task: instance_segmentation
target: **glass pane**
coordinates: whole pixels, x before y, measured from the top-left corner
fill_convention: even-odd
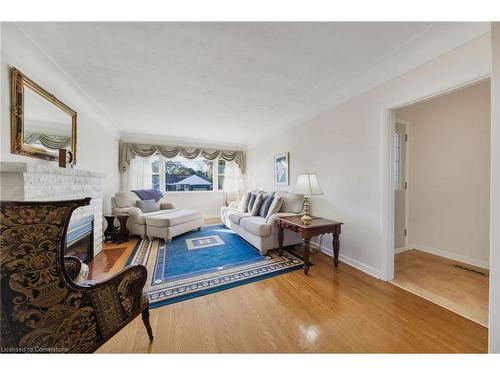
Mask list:
[[[219,190],[223,190],[224,178],[226,177],[222,176],[219,176],[218,181],[218,188]]]
[[[393,169],[394,179],[394,189],[400,189],[400,181],[401,155],[401,151],[400,147],[401,145],[401,141],[400,134],[396,133],[395,135],[394,133],[394,160],[393,165],[394,171]]]
[[[220,174],[224,174],[225,172],[225,160],[219,160],[218,163],[218,172],[219,176]]]
[[[158,190],[160,190],[160,187],[159,174],[153,174],[152,177],[152,188]]]
[[[158,174],[159,172],[159,155],[155,155],[151,158],[153,159],[152,164],[152,172],[154,175],[154,173]]]
[[[166,191],[209,191],[213,189],[213,162],[205,159],[189,160],[180,158],[176,158],[165,161],[165,171]]]

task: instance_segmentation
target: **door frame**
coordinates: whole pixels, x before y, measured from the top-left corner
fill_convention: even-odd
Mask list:
[[[399,104],[391,108],[385,108],[382,113],[383,125],[383,201],[384,210],[381,221],[385,235],[382,265],[380,278],[385,281],[391,281],[394,277],[394,258],[395,254],[394,249],[394,205],[395,197],[393,185],[394,177],[394,172],[392,166],[394,155],[394,136],[396,120],[395,113],[398,109],[444,95],[487,80],[491,80],[491,73],[483,76],[418,99]],[[490,198],[490,210],[495,210],[492,206],[491,197]],[[492,175],[490,183],[493,189],[493,177]],[[491,158],[492,164],[494,155],[492,151]],[[493,130],[494,124],[491,120],[491,127]],[[490,231],[494,230],[492,229],[490,221]]]
[[[405,125],[406,129],[406,135],[409,141],[403,140],[405,143],[405,183],[407,183],[407,187],[404,189],[405,201],[405,225],[406,233],[404,246],[403,250],[399,249],[398,253],[404,252],[409,249],[409,232],[410,234],[409,225],[409,217],[410,219],[409,211],[410,207],[409,202],[409,191],[411,186],[410,181],[410,166],[409,157],[410,153],[409,150],[410,146],[409,142],[410,138],[410,122],[408,121],[399,119],[395,116],[395,125],[397,123]],[[394,249],[395,251],[398,249]]]

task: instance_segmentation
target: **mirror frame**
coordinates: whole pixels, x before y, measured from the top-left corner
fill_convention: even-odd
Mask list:
[[[58,160],[58,151],[51,152],[40,148],[24,144],[24,88],[28,87],[43,98],[64,111],[70,115],[72,119],[71,144],[71,151],[73,155],[73,163],[76,164],[77,156],[77,112],[70,108],[18,70],[14,66],[11,69],[11,153],[52,161]]]

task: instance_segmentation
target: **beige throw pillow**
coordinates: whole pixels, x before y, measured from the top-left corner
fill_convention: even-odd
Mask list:
[[[274,214],[279,212],[283,203],[283,198],[280,196],[275,196],[269,208],[268,212],[266,216],[266,220],[267,220]]]
[[[264,197],[264,195],[263,193],[259,193],[256,198],[252,206],[251,211],[249,207],[248,213],[249,211],[252,216],[256,216],[258,213]]]
[[[250,193],[248,190],[243,196],[238,203],[238,210],[242,211],[243,212],[247,212],[248,209],[248,205],[250,197]]]

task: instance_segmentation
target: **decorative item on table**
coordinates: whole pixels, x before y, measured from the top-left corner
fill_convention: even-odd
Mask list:
[[[274,156],[274,167],[275,181],[275,185],[279,185],[288,186],[289,184],[289,153],[287,152]]]
[[[310,209],[309,196],[314,195],[323,195],[323,192],[319,184],[318,179],[316,173],[310,173],[306,172],[306,173],[298,175],[296,185],[294,189],[295,193],[304,195],[303,214],[301,220],[304,225],[309,225],[312,219],[310,215]]]
[[[59,163],[59,167],[64,168],[68,167],[73,168],[73,162],[74,158],[73,157],[73,153],[69,150],[62,148],[60,149],[59,150],[59,157],[58,159]]]

